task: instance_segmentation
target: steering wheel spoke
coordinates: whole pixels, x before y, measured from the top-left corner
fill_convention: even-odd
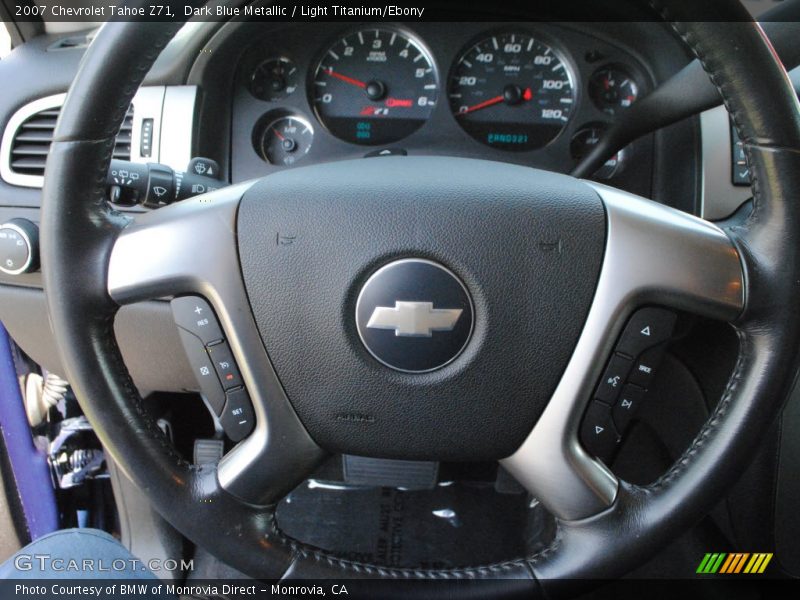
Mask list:
[[[119,218],[105,202],[105,172],[126,109],[157,55],[178,31],[179,23],[108,22],[89,47],[60,115],[48,158],[42,209],[42,266],[49,318],[67,375],[86,414],[106,446],[163,515],[182,533],[243,573],[265,579],[296,575],[413,578],[535,577],[545,596],[560,597],[595,580],[621,576],[657,553],[710,510],[741,475],[792,389],[796,373],[800,317],[796,307],[800,210],[794,199],[800,187],[800,126],[796,95],[764,34],[738,3],[719,3],[720,21],[703,21],[693,4],[658,0],[656,8],[703,61],[733,117],[753,172],[753,211],[747,221],[725,233],[712,224],[610,188],[515,166],[420,157],[329,163],[279,171],[260,187],[235,186],[141,216],[116,235]],[[483,567],[435,571],[351,562],[288,538],[276,526],[274,503],[325,456],[295,415],[294,407],[319,443],[334,452],[403,457],[407,445],[415,459],[434,456],[463,460],[496,456],[557,518],[556,543],[537,555]],[[650,304],[733,322],[741,343],[735,371],[713,414],[689,448],[660,479],[643,489],[619,480],[579,443],[579,423],[603,368],[630,314]],[[216,315],[254,406],[256,428],[224,457],[217,469],[193,468],[166,447],[125,368],[111,325],[118,305],[185,294],[205,297]],[[468,346],[439,349],[441,370],[389,373],[369,356],[386,354],[359,337],[357,299],[381,263],[410,253],[445,264],[472,301],[462,306],[433,286],[408,298],[402,289],[375,295],[362,319],[367,330],[375,312],[406,311],[374,328],[389,348],[419,349],[426,339],[447,340],[441,317],[474,307],[475,317]],[[287,225],[298,237],[289,247],[277,248],[273,236]],[[315,350],[332,355],[308,361]]]
[[[272,502],[291,490],[319,461],[324,454],[311,439],[294,412],[276,376],[258,333],[241,279],[236,240],[236,216],[241,195],[251,186],[243,184],[227,188],[142,215],[121,232],[111,253],[108,272],[108,293],[117,303],[126,304],[154,298],[187,295],[201,296],[208,301],[217,317],[222,332],[241,374],[244,390],[220,390],[217,411],[224,425],[229,412],[235,410],[233,403],[249,395],[255,418],[255,426],[250,433],[222,458],[218,470],[218,479],[224,489],[249,502],[259,504]],[[200,342],[200,353],[205,356],[205,350]]]
[[[550,402],[531,433],[516,452],[501,462],[525,487],[557,516],[566,520],[582,519],[603,511],[615,501],[619,482],[605,465],[588,454],[579,441],[578,432],[585,409],[622,328],[634,309],[646,304],[657,304],[724,321],[734,320],[743,308],[744,275],[739,255],[730,239],[715,225],[667,207],[606,186],[590,183],[601,197],[606,208],[607,222],[606,250],[594,300],[574,352]]]

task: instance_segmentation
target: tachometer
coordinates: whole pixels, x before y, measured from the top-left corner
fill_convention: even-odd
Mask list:
[[[552,47],[526,33],[509,33],[487,37],[467,49],[452,69],[448,89],[450,104],[455,117],[465,131],[481,143],[506,150],[523,151],[542,147],[554,139],[567,123],[575,101],[575,92],[569,67]]]
[[[387,29],[359,30],[339,40],[325,52],[314,70],[310,93],[313,106],[319,121],[334,135],[349,142],[366,145],[378,145],[394,142],[416,131],[429,117],[438,100],[438,78],[432,59],[420,43],[404,33]]]

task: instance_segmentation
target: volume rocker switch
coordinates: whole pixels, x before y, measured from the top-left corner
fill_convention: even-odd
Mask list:
[[[611,412],[611,407],[601,402],[593,401],[590,405],[583,419],[580,432],[580,438],[583,445],[589,453],[603,460],[607,461],[612,458],[619,441],[619,437],[613,422]]]
[[[671,337],[677,317],[675,313],[665,309],[652,307],[638,310],[630,319],[614,351],[626,354],[634,359],[647,349],[665,342]]]

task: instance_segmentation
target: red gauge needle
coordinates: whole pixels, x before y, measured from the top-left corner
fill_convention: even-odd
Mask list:
[[[281,141],[285,141],[286,138],[280,133],[275,129],[273,129],[273,130],[275,134]]]
[[[466,108],[458,113],[459,116],[468,114],[503,102],[506,100],[505,94],[503,94]],[[526,101],[530,101],[533,96],[532,90],[530,88],[526,88],[522,94],[522,100]]]
[[[367,84],[359,80],[355,79],[334,71],[330,68],[324,71],[330,76],[334,77],[352,85],[354,85],[360,88],[365,89],[367,86]]]
[[[495,97],[474,105],[460,111],[458,115],[463,115],[479,110],[495,105],[504,101],[504,95],[500,95]]]

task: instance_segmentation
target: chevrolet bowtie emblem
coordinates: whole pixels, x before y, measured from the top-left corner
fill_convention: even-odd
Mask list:
[[[367,324],[367,328],[393,330],[398,337],[431,337],[433,331],[452,331],[462,313],[462,309],[434,309],[432,302],[418,302],[396,301],[394,307],[376,307]]]

